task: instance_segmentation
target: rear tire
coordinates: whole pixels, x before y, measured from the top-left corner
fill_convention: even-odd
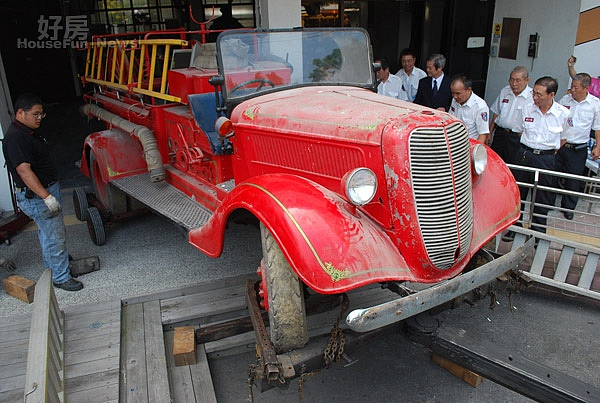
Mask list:
[[[261,231],[263,255],[263,268],[267,285],[268,304],[269,308],[270,338],[276,352],[281,353],[303,347],[308,341],[306,314],[304,300],[303,285],[291,267],[273,236],[261,222],[260,227]]]
[[[88,229],[89,234],[91,239],[94,244],[100,246],[105,244],[106,240],[106,234],[104,224],[101,217],[100,213],[96,207],[91,207],[87,209],[87,217],[86,221]]]
[[[90,172],[92,184],[97,198],[102,204],[104,208],[114,215],[122,214],[127,212],[127,197],[123,192],[104,180],[101,174],[101,168],[94,153],[90,152]]]
[[[73,188],[73,202],[75,214],[76,218],[80,221],[86,221],[87,217],[87,210],[89,206],[85,189],[80,187]]]

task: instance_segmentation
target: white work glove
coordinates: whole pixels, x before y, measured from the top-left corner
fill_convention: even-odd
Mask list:
[[[50,217],[54,217],[60,213],[61,209],[60,203],[58,201],[54,196],[50,194],[50,195],[43,199],[43,200],[45,204],[48,208],[50,212]]]
[[[0,258],[0,266],[8,271],[14,271],[16,270],[16,266],[14,262],[8,259],[4,258]]]

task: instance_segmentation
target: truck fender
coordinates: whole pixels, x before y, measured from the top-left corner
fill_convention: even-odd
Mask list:
[[[473,253],[482,248],[492,237],[516,222],[520,216],[520,195],[518,186],[510,170],[503,161],[491,148],[487,148],[488,162],[485,172],[473,182],[473,237],[471,243],[471,249]]]
[[[225,227],[228,216],[237,209],[245,209],[253,213],[273,235],[292,268],[303,282],[316,291],[323,294],[338,293],[377,281],[384,281],[404,279],[415,280],[404,259],[384,230],[359,210],[333,192],[307,179],[288,174],[274,174],[257,177],[241,183],[226,196],[221,206],[204,226],[192,230],[189,234],[190,243],[211,257],[217,257],[222,253]]]
[[[90,158],[93,153],[99,167],[99,172],[105,183],[111,181],[120,177],[143,173],[147,171],[147,166],[143,156],[143,150],[141,145],[138,140],[121,129],[113,129],[96,132],[87,136],[84,143],[84,150],[81,163],[81,170],[84,175],[91,178],[90,165]]]

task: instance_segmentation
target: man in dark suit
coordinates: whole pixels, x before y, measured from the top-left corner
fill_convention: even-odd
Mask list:
[[[445,75],[443,69],[447,59],[441,54],[433,54],[427,59],[426,66],[426,70],[428,77],[422,78],[419,82],[418,88],[414,103],[440,110],[448,111],[452,100],[452,96],[450,88],[451,78]]]

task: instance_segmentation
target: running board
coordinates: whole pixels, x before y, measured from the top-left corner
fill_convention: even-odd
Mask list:
[[[151,181],[148,173],[132,176],[114,180],[110,183],[128,195],[145,205],[152,210],[181,226],[187,230],[203,226],[212,216],[212,212],[202,206],[196,201],[171,185],[165,181],[155,182]]]

